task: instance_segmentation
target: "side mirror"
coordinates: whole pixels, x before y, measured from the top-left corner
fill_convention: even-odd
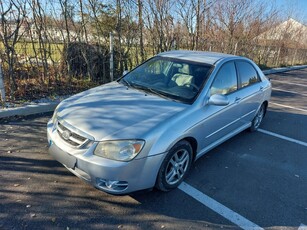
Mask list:
[[[124,70],[122,74],[123,77],[125,75],[130,72],[128,70]]]
[[[229,104],[229,100],[227,96],[220,94],[214,94],[216,95],[212,95],[209,99],[208,104],[213,105],[221,106],[225,106]]]

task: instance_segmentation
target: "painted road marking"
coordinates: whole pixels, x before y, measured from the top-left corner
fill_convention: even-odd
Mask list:
[[[303,224],[301,224],[298,229],[299,230],[307,230],[307,226]]]
[[[289,93],[296,94],[303,96],[307,96],[307,94],[295,92],[295,91],[284,90],[279,88],[272,88],[273,90],[278,91],[285,92]]]
[[[276,105],[281,107],[290,108],[294,110],[297,110],[302,111],[307,113],[307,110],[303,109],[290,106],[286,105],[283,105],[278,103],[270,102],[270,104]]]
[[[282,139],[292,142],[296,143],[297,144],[303,145],[303,146],[307,147],[307,143],[302,141],[301,141],[288,137],[275,133],[265,130],[261,129],[258,129],[258,131],[263,133],[269,135]]]
[[[250,230],[252,229],[257,230],[264,229],[235,212],[218,202],[188,184],[184,182],[182,182],[179,186],[178,188],[185,193],[201,203],[207,207],[220,215],[238,226],[243,229]]]
[[[182,182],[178,187],[179,189],[188,195],[193,198],[207,207],[220,215],[231,222],[235,224],[241,228],[247,230],[252,230],[250,229],[257,230],[262,230],[264,229],[237,213],[215,200],[198,190],[192,186],[184,182]],[[301,141],[291,138],[262,129],[258,129],[259,132],[292,142],[302,145],[306,147],[307,147],[307,143],[302,141]],[[301,224],[298,228],[298,230],[307,230],[307,226],[303,224]]]

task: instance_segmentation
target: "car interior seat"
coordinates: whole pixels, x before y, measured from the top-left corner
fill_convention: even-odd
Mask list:
[[[193,83],[193,77],[194,76],[190,75],[189,65],[185,64],[184,63],[182,67],[178,69],[178,73],[174,74],[170,82],[170,86],[172,87],[179,86],[189,85],[189,84]]]

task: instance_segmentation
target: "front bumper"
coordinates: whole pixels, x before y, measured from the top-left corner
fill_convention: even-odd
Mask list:
[[[55,159],[65,166],[69,171],[91,184],[95,187],[106,192],[114,194],[124,194],[139,190],[151,188],[155,185],[156,177],[159,169],[164,157],[163,153],[149,157],[138,159],[134,159],[128,162],[121,162],[107,159],[93,155],[95,144],[93,144],[90,148],[82,150],[68,148],[58,137],[57,132],[53,130],[53,124],[49,121],[47,128],[47,133],[49,145],[49,152],[53,157]]]

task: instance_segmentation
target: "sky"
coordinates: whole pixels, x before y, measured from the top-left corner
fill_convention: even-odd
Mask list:
[[[264,1],[267,3],[271,3],[277,7],[279,9],[279,13],[282,18],[286,20],[289,17],[291,17],[307,26],[307,0],[261,0],[259,1]],[[40,1],[44,7],[47,1],[49,3],[53,1],[51,0],[40,0]],[[103,2],[114,1],[116,0],[101,0]],[[7,2],[12,1],[10,0],[5,0],[4,3]],[[226,0],[219,0],[222,1],[228,1]],[[58,2],[58,0],[57,0],[53,2]],[[251,0],[249,1],[253,1],[255,0]]]
[[[287,17],[289,16],[306,25],[307,25],[307,0],[273,0],[276,4],[281,10],[281,13],[284,14],[283,17]]]

